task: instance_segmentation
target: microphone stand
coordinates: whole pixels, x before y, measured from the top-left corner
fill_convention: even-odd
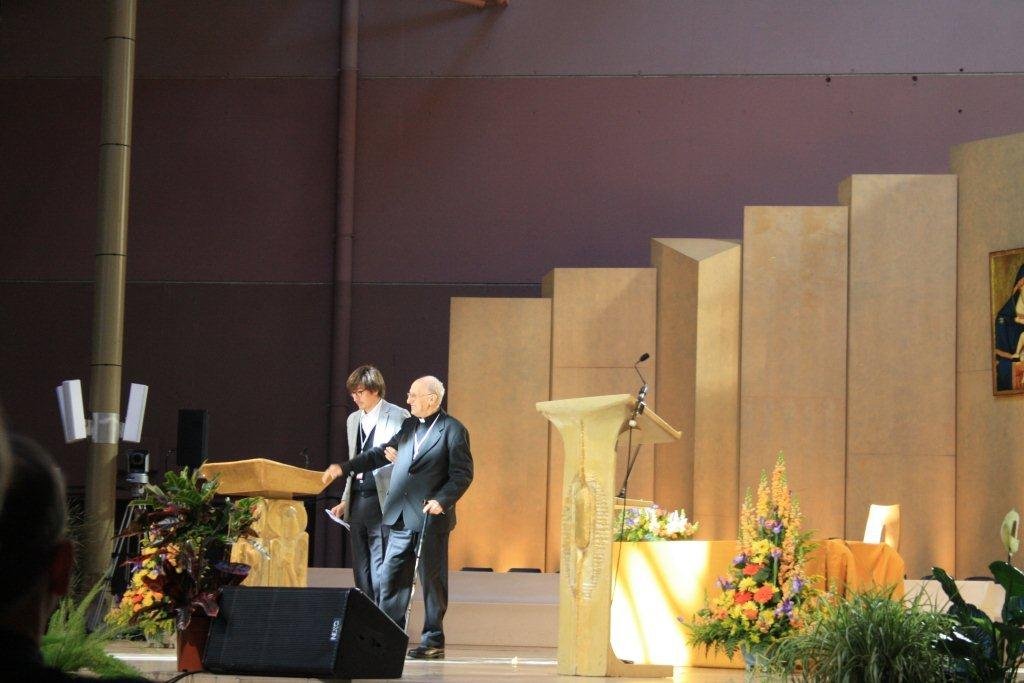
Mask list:
[[[625,504],[628,481],[638,456],[640,445],[639,443],[634,451],[632,444],[632,433],[637,427],[637,419],[644,411],[646,407],[645,400],[648,390],[648,384],[637,366],[649,358],[649,354],[644,352],[634,365],[634,369],[640,378],[642,385],[637,395],[636,403],[628,423],[629,431],[627,449],[627,467],[623,482],[618,495]]]
[[[632,441],[633,431],[637,429],[637,417],[642,414],[646,406],[644,402],[648,389],[648,384],[637,366],[649,358],[649,353],[643,353],[634,364],[634,368],[643,384],[638,392],[636,402],[628,423],[627,460],[627,467],[622,485],[617,496],[622,500],[622,507],[619,536],[622,537],[626,521],[626,506],[628,481],[638,456],[641,443],[637,445],[636,450],[633,449]],[[612,591],[613,596],[616,589],[619,572],[619,563],[621,559],[621,545],[620,550],[616,555],[615,568]]]

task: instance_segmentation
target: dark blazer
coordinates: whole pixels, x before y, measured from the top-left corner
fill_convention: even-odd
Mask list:
[[[388,461],[384,454],[385,448],[390,446],[398,451],[392,472],[389,491],[382,510],[382,522],[393,526],[401,515],[407,529],[418,531],[424,522],[423,505],[426,500],[437,500],[445,513],[432,519],[427,529],[437,532],[449,532],[456,524],[455,502],[467,491],[473,477],[473,465],[468,432],[460,422],[443,411],[438,411],[436,423],[422,446],[418,458],[413,462],[414,440],[419,418],[411,417],[404,421],[400,430],[387,443],[367,450],[342,465],[343,475],[355,472],[363,472],[386,465]],[[434,416],[427,419],[428,425]]]

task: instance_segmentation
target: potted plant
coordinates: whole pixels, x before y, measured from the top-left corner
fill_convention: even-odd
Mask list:
[[[815,610],[809,614],[804,628],[774,642],[765,652],[766,668],[788,680],[811,681],[860,681],[864,683],[883,683],[887,681],[927,682],[947,680],[950,661],[940,644],[947,638],[952,625],[951,618],[927,605],[921,592],[907,603],[893,598],[893,588],[876,589],[846,597],[831,597],[819,600]]]
[[[668,541],[689,539],[698,531],[699,523],[689,521],[683,508],[666,513],[655,505],[650,507],[621,509],[617,515],[615,523],[614,542]]]
[[[953,579],[942,568],[934,567],[931,574],[939,583],[950,600],[948,613],[954,620],[953,632],[942,644],[952,658],[952,672],[957,678],[982,681],[1014,681],[1024,661],[1024,573],[1010,562],[1019,545],[1018,534],[1019,514],[1013,509],[1006,516],[1001,527],[1001,538],[1007,553],[1007,561],[993,561],[988,567],[995,581],[1005,589],[1005,597],[999,621],[994,621],[983,611],[963,599]]]
[[[738,552],[729,568],[728,576],[719,578],[718,584],[722,592],[697,613],[692,623],[688,623],[691,644],[704,646],[706,650],[718,650],[730,657],[738,650],[742,651],[748,667],[752,667],[759,654],[767,644],[802,626],[811,593],[804,568],[805,556],[811,549],[809,535],[801,530],[802,514],[787,485],[784,460],[780,453],[770,478],[762,472],[755,503],[748,489],[741,511]]]
[[[130,560],[135,570],[129,587],[107,618],[109,622],[133,625],[155,632],[173,625],[178,634],[179,670],[201,669],[201,653],[210,619],[218,614],[218,595],[221,588],[241,583],[249,572],[249,565],[229,562],[230,547],[238,538],[253,538],[256,498],[215,501],[218,479],[208,480],[184,467],[180,473],[166,472],[163,486],[145,485],[142,497],[130,502],[138,510],[124,536],[140,536],[140,555]]]

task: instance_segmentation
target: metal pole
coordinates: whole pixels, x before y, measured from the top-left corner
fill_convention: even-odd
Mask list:
[[[354,185],[356,138],[357,67],[359,0],[343,0],[342,4],[341,25],[338,133],[336,214],[330,384],[329,390],[330,402],[328,421],[328,445],[327,463],[340,463],[348,458],[347,441],[344,436],[348,411],[348,396],[345,384],[349,370],[349,356],[353,262],[354,218]],[[314,563],[319,566],[333,566],[342,555],[340,535],[323,533],[323,526],[317,526]]]
[[[107,0],[108,30],[105,39],[99,177],[98,237],[96,246],[92,354],[89,408],[92,412],[91,446],[86,468],[86,520],[84,552],[85,585],[90,585],[105,573],[110,558],[115,518],[117,457],[119,436],[121,389],[131,129],[135,51],[136,0]]]

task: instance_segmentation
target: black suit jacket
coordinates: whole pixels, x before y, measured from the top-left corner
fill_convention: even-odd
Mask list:
[[[406,528],[419,531],[424,521],[423,505],[425,500],[437,500],[444,510],[444,514],[433,518],[428,524],[428,531],[448,533],[456,524],[455,502],[467,491],[473,477],[473,465],[468,432],[460,422],[443,411],[438,411],[436,422],[422,445],[418,457],[413,461],[415,433],[420,420],[415,417],[406,418],[398,432],[385,444],[365,451],[341,466],[344,474],[367,471],[389,463],[383,452],[389,445],[398,451],[392,472],[389,490],[382,509],[383,524],[394,525],[401,515]],[[434,416],[426,419],[428,425]]]

